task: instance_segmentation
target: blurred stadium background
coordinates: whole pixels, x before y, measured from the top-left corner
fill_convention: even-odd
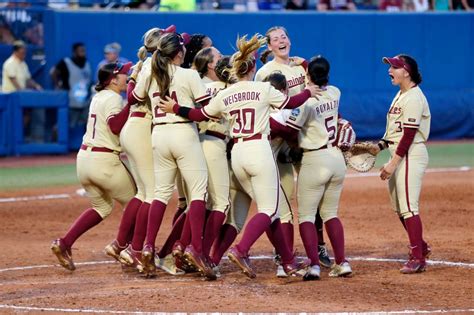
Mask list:
[[[63,58],[71,55],[71,46],[77,42],[83,42],[87,50],[87,58],[93,70],[104,56],[104,45],[117,41],[122,47],[120,56],[136,62],[136,51],[140,47],[142,34],[151,27],[165,27],[173,23],[179,32],[207,34],[222,54],[232,54],[237,34],[265,33],[268,28],[275,25],[286,26],[292,41],[292,55],[308,58],[321,53],[331,61],[331,82],[342,90],[341,114],[354,123],[359,139],[374,139],[383,136],[387,108],[397,89],[391,86],[387,73],[387,67],[381,61],[382,57],[405,53],[412,55],[418,60],[424,79],[422,87],[429,100],[432,116],[431,139],[454,140],[474,137],[474,13],[465,10],[416,12],[410,11],[410,0],[400,2],[400,12],[379,11],[380,3],[375,0],[355,0],[357,11],[316,11],[317,1],[291,1],[302,4],[306,10],[284,10],[289,1],[243,1],[239,0],[205,1],[174,1],[98,0],[38,0],[34,1],[12,1],[0,3],[0,60],[2,64],[11,55],[13,40],[23,40],[27,45],[27,63],[34,80],[44,88],[43,92],[23,91],[0,95],[0,156],[40,154],[61,154],[76,150],[80,144],[84,128],[68,130],[68,100],[64,92],[54,90],[50,75],[50,69]],[[44,140],[31,143],[25,137],[23,111],[33,107],[48,108],[53,119],[46,120]],[[432,8],[437,5],[434,0],[428,4]]]

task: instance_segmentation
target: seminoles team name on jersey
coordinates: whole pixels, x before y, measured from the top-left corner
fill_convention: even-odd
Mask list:
[[[334,100],[327,103],[325,103],[315,107],[314,109],[315,109],[317,115],[320,115],[325,112],[330,110],[337,109],[339,105],[339,100]]]
[[[401,107],[393,107],[389,110],[389,114],[393,114],[397,115],[401,114],[401,111],[402,113]]]
[[[287,84],[289,89],[291,89],[293,87],[304,84],[305,82],[305,77],[306,76],[302,75],[299,77],[293,78],[289,80],[287,80]]]
[[[224,98],[223,101],[226,107],[227,106],[237,102],[253,100],[251,101],[260,101],[260,92],[238,92]]]

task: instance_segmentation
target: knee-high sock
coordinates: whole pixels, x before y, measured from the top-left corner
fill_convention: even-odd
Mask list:
[[[191,229],[191,243],[196,251],[199,253],[202,253],[202,243],[205,220],[206,212],[205,202],[202,200],[193,200],[190,204],[190,209],[188,214],[189,218],[189,221]]]
[[[163,246],[162,247],[157,255],[161,258],[163,258],[170,254],[176,241],[180,238],[186,218],[186,213],[182,213],[177,219],[174,223],[171,231]]]
[[[157,200],[153,200],[150,207],[148,215],[148,223],[147,228],[146,239],[145,244],[151,246],[154,250],[156,237],[162,222],[165,210],[167,205],[162,202]]]
[[[324,240],[323,225],[323,221],[320,215],[319,208],[316,215],[315,225],[318,236],[318,245],[323,245],[325,244]]]
[[[283,224],[281,223],[280,219],[276,219],[273,223],[271,223],[267,230],[271,230],[271,234],[267,233],[267,235],[272,235],[270,240],[276,249],[277,253],[281,254],[282,262],[283,264],[291,263],[294,259],[292,251],[292,248],[289,247],[287,237],[283,228]]]
[[[407,231],[407,227],[405,221],[405,219],[404,218],[399,216],[399,219],[403,226],[406,231]],[[426,250],[428,246],[428,245],[422,237],[422,250]]]
[[[422,226],[421,219],[418,214],[407,219],[405,219],[406,229],[409,237],[412,254],[416,259],[423,259],[422,251],[423,249]]]
[[[319,258],[317,246],[318,242],[318,237],[315,224],[311,222],[304,222],[299,225],[300,235],[304,245],[306,253],[308,257],[311,261],[311,265],[319,265]]]
[[[76,220],[62,239],[66,248],[70,248],[79,237],[84,233],[101,222],[103,219],[95,209],[89,208],[82,213]]]
[[[146,237],[148,218],[150,203],[146,202],[143,202],[138,211],[136,217],[134,233],[132,241],[132,249],[136,251],[141,251]]]
[[[119,230],[117,235],[116,240],[121,247],[125,247],[127,243],[127,239],[131,231],[133,231],[132,227],[134,226],[136,219],[137,213],[142,203],[141,199],[132,198],[124,209],[119,227]]]
[[[229,224],[224,224],[221,228],[218,238],[215,241],[212,248],[212,261],[215,265],[219,264],[224,254],[230,247],[236,238],[238,234],[237,229],[233,226]]]
[[[219,211],[211,211],[208,218],[206,222],[204,233],[203,244],[203,253],[207,258],[210,254],[210,251],[213,244],[226,217],[224,213]]]
[[[184,197],[180,198],[179,197],[178,203],[178,207],[175,213],[173,218],[172,223],[174,225],[176,221],[186,209],[186,198]]]
[[[326,230],[332,246],[334,252],[335,260],[336,264],[340,264],[345,261],[344,245],[344,230],[340,219],[336,217],[325,222]]]
[[[290,222],[286,222],[288,223],[281,223],[281,228],[283,232],[288,246],[291,252],[293,250],[294,244],[294,227],[292,223]]]
[[[191,243],[191,226],[189,218],[189,213],[187,213],[185,219],[183,227],[181,232],[180,239],[179,239],[181,244],[185,247]]]
[[[267,214],[261,213],[257,213],[247,224],[245,228],[243,236],[239,243],[236,246],[237,248],[242,254],[247,255],[251,247],[263,233],[267,230],[271,223],[271,219]]]

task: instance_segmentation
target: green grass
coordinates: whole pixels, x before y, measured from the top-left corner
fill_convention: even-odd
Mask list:
[[[0,169],[0,190],[9,190],[25,188],[44,187],[78,184],[75,165],[71,165],[43,166],[39,167],[9,168]],[[428,146],[430,160],[429,165],[430,168],[450,167],[456,167],[465,166],[474,167],[474,143],[465,143],[439,144],[435,143]],[[388,161],[389,157],[388,151],[384,150],[377,158],[376,167],[379,167]]]
[[[6,168],[0,169],[0,190],[7,190],[23,188],[43,187],[67,185],[77,184],[78,181],[76,173],[76,168],[74,164],[68,165],[59,165],[35,167],[15,168]]]
[[[454,167],[467,166],[474,167],[474,143],[464,143],[442,144],[433,143],[428,145],[429,159],[429,168]],[[381,152],[377,158],[376,167],[381,166],[389,160],[389,154],[387,150]]]

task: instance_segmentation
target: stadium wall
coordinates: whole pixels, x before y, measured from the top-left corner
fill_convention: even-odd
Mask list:
[[[232,54],[237,35],[264,33],[270,26],[281,25],[286,27],[292,40],[292,54],[307,58],[320,53],[331,61],[331,82],[342,90],[341,113],[354,124],[359,136],[365,138],[380,138],[385,128],[385,114],[398,88],[391,86],[386,67],[381,61],[382,57],[405,53],[413,56],[417,59],[424,78],[421,86],[428,98],[432,114],[432,139],[449,139],[474,137],[474,60],[474,14],[462,12],[448,13],[390,13],[368,12],[345,13],[289,12],[260,12],[243,14],[231,12],[161,13],[154,12],[92,11],[58,11],[46,10],[44,20],[46,65],[48,69],[65,56],[69,56],[73,42],[81,41],[86,44],[89,58],[93,67],[103,58],[102,50],[105,44],[114,41],[120,42],[122,46],[122,56],[136,62],[136,51],[140,47],[142,34],[151,27],[162,27],[175,24],[179,32],[202,33],[209,35],[218,49],[224,54]],[[51,83],[44,77],[46,87]]]

